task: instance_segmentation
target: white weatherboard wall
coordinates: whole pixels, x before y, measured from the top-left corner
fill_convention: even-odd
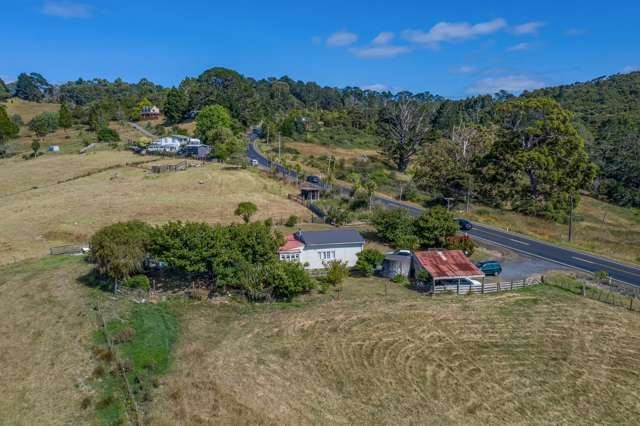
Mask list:
[[[350,244],[348,245],[328,245],[320,247],[315,247],[311,248],[305,247],[300,256],[300,262],[303,264],[308,263],[307,269],[320,269],[324,268],[323,262],[325,262],[333,260],[346,261],[348,266],[351,267],[355,266],[357,259],[357,254],[361,252],[363,249],[364,244]],[[325,254],[329,252],[329,257]]]

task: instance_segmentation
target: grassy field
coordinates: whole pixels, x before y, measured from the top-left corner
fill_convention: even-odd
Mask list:
[[[89,271],[89,265],[77,258],[57,257],[0,268],[0,310],[2,317],[0,325],[0,383],[2,394],[0,401],[0,425],[26,425],[41,424],[54,425],[91,423],[92,413],[80,408],[82,399],[91,392],[88,380],[94,367],[89,346],[96,323],[89,305],[92,299],[88,290],[76,283],[76,279]]]
[[[45,156],[34,160],[8,159],[0,161],[0,257],[0,264],[45,255],[52,246],[86,241],[100,227],[114,222],[136,218],[158,224],[170,220],[192,220],[213,223],[239,221],[233,212],[239,202],[252,200],[258,207],[257,219],[273,218],[279,220],[294,214],[307,219],[311,214],[305,207],[286,199],[287,192],[294,190],[252,171],[244,170],[223,170],[219,165],[209,165],[175,173],[150,175],[146,169],[139,167],[119,167],[100,172],[101,168],[109,166],[123,166],[125,162],[149,160],[126,152],[100,152],[83,156],[77,155]],[[81,176],[63,183],[55,183]]]
[[[634,423],[640,414],[640,315],[580,297],[556,288],[542,287],[516,293],[488,296],[428,298],[400,286],[390,285],[388,297],[384,298],[382,282],[375,279],[351,279],[337,299],[332,295],[316,296],[292,305],[247,306],[227,305],[183,305],[180,310],[183,334],[179,340],[175,366],[155,396],[150,419],[153,424],[390,424],[519,424]]]
[[[314,293],[287,304],[249,305],[241,303],[192,302],[178,296],[161,305],[140,305],[126,299],[117,299],[85,285],[90,266],[80,257],[52,257],[0,267],[0,311],[4,313],[0,329],[0,384],[3,390],[0,424],[109,424],[133,416],[121,407],[124,389],[114,381],[101,359],[108,359],[96,344],[104,344],[96,303],[106,322],[130,381],[144,424],[387,424],[400,421],[405,424],[634,424],[640,414],[640,313],[588,299],[552,286],[540,286],[519,292],[467,297],[444,296],[432,298],[390,282],[386,298],[382,279],[349,278],[340,292]]]
[[[575,212],[576,220],[574,224],[574,239],[573,243],[568,243],[568,225],[555,223],[538,218],[525,216],[517,213],[480,206],[474,206],[468,218],[490,225],[531,236],[548,241],[565,245],[582,250],[632,263],[640,263],[640,210],[620,207],[588,197],[583,197]]]
[[[26,101],[19,98],[11,98],[2,104],[6,106],[7,112],[10,115],[19,114],[25,124],[29,122],[34,116],[46,112],[58,112],[60,108],[60,103],[50,103],[42,102],[42,103]]]

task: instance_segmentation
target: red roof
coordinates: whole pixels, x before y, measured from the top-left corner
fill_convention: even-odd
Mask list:
[[[304,243],[298,240],[295,236],[295,234],[290,234],[286,236],[285,237],[285,243],[284,245],[280,247],[279,251],[281,252],[292,251],[296,251],[301,248],[304,247]]]
[[[434,279],[447,278],[474,277],[482,277],[484,275],[465,255],[461,250],[444,250],[442,251],[434,250],[430,251],[415,252],[415,256],[420,264]]]

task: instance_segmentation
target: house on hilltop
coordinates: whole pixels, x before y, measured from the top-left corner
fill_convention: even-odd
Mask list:
[[[160,117],[160,110],[157,106],[153,105],[151,106],[144,106],[141,108],[140,117],[141,120],[152,120],[156,119]]]
[[[324,269],[324,262],[335,260],[346,262],[349,267],[355,266],[357,259],[357,254],[363,250],[365,242],[364,238],[354,229],[345,228],[341,229],[322,231],[299,231],[285,237],[285,243],[279,250],[279,256],[281,260],[288,261],[294,261],[302,263],[306,269]]]

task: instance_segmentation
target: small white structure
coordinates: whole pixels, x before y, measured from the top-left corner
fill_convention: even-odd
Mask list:
[[[363,250],[365,242],[364,238],[355,230],[346,228],[348,229],[342,229],[323,231],[300,231],[286,236],[285,243],[279,250],[279,256],[281,260],[290,261],[296,261],[302,263],[306,269],[324,269],[324,262],[335,260],[346,262],[349,267],[355,266],[357,259],[357,254]]]
[[[48,152],[60,152],[60,147],[57,145],[49,145],[48,148]]]

